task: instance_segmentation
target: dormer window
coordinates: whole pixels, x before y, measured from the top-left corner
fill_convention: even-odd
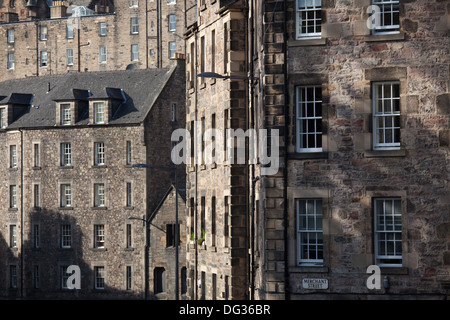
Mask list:
[[[97,102],[95,103],[94,104],[94,123],[99,124],[105,123],[105,106],[104,102]]]
[[[70,125],[71,123],[71,111],[70,104],[61,104],[60,108],[61,108],[60,114],[61,118],[61,125]]]

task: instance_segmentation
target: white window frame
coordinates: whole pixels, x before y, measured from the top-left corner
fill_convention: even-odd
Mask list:
[[[10,235],[10,244],[9,242],[10,248],[17,248],[17,225],[13,224],[12,223],[9,227]]]
[[[71,123],[71,108],[70,104],[61,104],[60,107],[60,120],[61,125],[70,125]]]
[[[401,145],[400,129],[401,131],[400,122],[400,118],[401,114],[400,109],[400,85],[399,81],[384,81],[382,82],[373,82],[372,87],[373,97],[372,102],[373,120],[372,124],[373,132],[373,148],[377,150],[399,150]],[[394,97],[394,86],[397,86],[398,96]],[[378,93],[378,86],[382,86],[381,98]],[[385,87],[389,85],[389,95],[385,91]],[[381,127],[378,122],[382,120],[383,126]],[[386,108],[391,109],[386,111],[384,106],[387,101]],[[396,141],[396,132],[398,132],[398,141]],[[385,141],[390,137],[392,141],[387,142]],[[393,107],[396,105],[398,106],[398,111]],[[382,134],[382,140],[384,142],[379,142]],[[390,132],[390,136],[385,134]],[[390,121],[390,127],[387,122]]]
[[[139,61],[139,45],[137,44],[132,44],[131,47],[131,61]]]
[[[99,25],[99,35],[102,36],[106,36],[107,32],[107,26],[106,22],[100,22]]]
[[[105,199],[105,184],[103,183],[95,183],[94,186],[94,207],[105,207],[106,204]]]
[[[94,102],[94,123],[97,124],[104,124],[105,122],[105,103],[103,102]]]
[[[71,166],[72,164],[72,152],[71,143],[61,143],[61,166]]]
[[[14,69],[15,67],[15,53],[13,52],[9,52],[8,54],[7,69],[10,70]]]
[[[105,225],[103,224],[97,224],[95,225],[94,226],[94,248],[104,248],[105,246]]]
[[[175,57],[176,49],[177,49],[176,46],[176,42],[169,42],[168,45],[169,55],[169,59],[171,59]]]
[[[40,67],[47,67],[48,65],[48,52],[46,51],[41,51],[40,54]]]
[[[171,32],[175,32],[176,30],[176,14],[169,14],[168,17],[168,31]]]
[[[297,39],[321,39],[322,21],[322,17],[321,13],[322,9],[322,5],[321,0],[296,0],[296,35]],[[306,28],[313,26],[315,32],[302,32],[302,25],[303,27],[302,18],[303,13],[306,17]],[[318,33],[318,28],[320,30]]]
[[[375,254],[375,263],[380,266],[387,267],[402,267],[402,257],[402,203],[401,198],[374,198],[374,242],[375,246],[374,250]],[[388,244],[393,242],[392,253],[387,252],[388,248]],[[380,246],[384,246],[384,250],[380,250]],[[400,262],[385,262],[388,261],[397,261],[400,260]],[[384,223],[380,223],[381,217]],[[400,247],[395,247],[400,243]],[[393,223],[386,223],[390,221]]]
[[[46,41],[48,38],[48,27],[46,26],[41,26],[40,29],[40,40],[42,41]]]
[[[68,22],[66,26],[66,38],[69,39],[73,39],[74,37],[74,24],[70,22]]]
[[[71,248],[72,246],[72,228],[70,224],[61,224],[60,229],[61,235],[60,233],[61,243],[61,248]]]
[[[97,166],[105,165],[105,146],[104,142],[95,142],[94,145],[94,165]]]
[[[10,148],[10,168],[17,168],[17,146],[15,145],[10,145],[9,150]]]
[[[10,208],[17,208],[17,186],[15,185],[10,185]]]
[[[94,269],[94,288],[97,290],[104,290],[105,288],[105,267],[103,266],[95,266]]]
[[[298,86],[296,89],[296,146],[297,152],[322,152],[323,148],[322,141],[322,122],[323,118],[322,113],[322,99],[317,97],[316,96],[316,90],[320,91],[320,95],[322,90],[321,86]],[[310,146],[309,136],[314,136],[314,145]],[[308,108],[312,103],[313,114],[308,114]],[[309,89],[312,89],[313,96],[309,97],[308,93]],[[314,128],[309,128],[310,124],[314,124]],[[303,141],[303,136],[306,136],[306,142]],[[320,124],[321,129],[316,128]]]
[[[138,0],[130,0],[129,3],[129,7],[132,8],[137,8],[139,5]]]
[[[167,0],[167,4],[169,5],[173,5],[176,4],[176,0]]]
[[[15,33],[14,29],[8,29],[7,32],[7,43],[12,44],[15,42]]]
[[[130,20],[130,33],[133,34],[139,34],[139,18],[137,17],[131,17]]]
[[[107,47],[105,46],[100,46],[99,49],[99,62],[102,63],[107,63]]]
[[[73,49],[66,49],[66,60],[67,66],[73,66],[74,64],[74,53]]]
[[[297,259],[298,265],[303,265],[314,266],[323,265],[323,253],[324,249],[323,240],[323,199],[308,199],[298,198],[296,202],[297,230]],[[306,246],[307,258],[301,253],[304,253],[303,247]],[[311,258],[309,254],[313,252],[315,253],[315,257]],[[305,203],[304,207],[305,209],[303,213],[302,209],[302,202]],[[302,238],[306,234],[306,241]],[[309,226],[312,222],[313,226]],[[321,253],[322,258],[319,257]],[[312,203],[312,209],[310,206]]]
[[[68,208],[72,207],[72,192],[71,185],[69,184],[61,184],[60,191],[61,189],[60,206],[62,208]]]
[[[377,20],[381,23],[378,27],[376,24],[373,30],[373,34],[396,34],[400,32],[400,27],[399,23],[400,19],[399,6],[399,0],[372,0],[372,5],[378,6],[379,10],[379,16]],[[393,19],[395,14],[397,15],[397,19]],[[386,19],[390,19],[389,23],[387,23]],[[396,25],[395,22],[399,22]]]

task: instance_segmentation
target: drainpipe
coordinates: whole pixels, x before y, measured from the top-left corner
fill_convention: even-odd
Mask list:
[[[23,148],[23,131],[19,128],[21,143],[21,162],[20,166],[21,186],[20,190],[21,194],[20,193],[21,201],[21,208],[20,210],[21,220],[20,224],[21,228],[21,242],[20,247],[21,247],[20,251],[21,257],[21,298],[25,298],[25,281],[24,277],[25,273],[25,264],[24,243],[24,239],[23,241],[24,235],[24,211],[23,207],[24,202],[23,197],[24,191],[23,193],[24,185],[24,178],[23,167],[24,163],[23,156],[24,155]]]

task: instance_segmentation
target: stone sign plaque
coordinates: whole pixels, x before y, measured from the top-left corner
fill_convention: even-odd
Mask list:
[[[302,285],[303,289],[328,289],[328,279],[308,278],[304,278],[302,281]]]

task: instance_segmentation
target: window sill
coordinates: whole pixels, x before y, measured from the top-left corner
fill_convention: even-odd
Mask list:
[[[328,152],[307,152],[301,153],[303,152],[300,152],[296,153],[288,153],[288,158],[289,160],[294,159],[300,160],[307,159],[328,159]]]
[[[40,170],[43,168],[39,167],[35,167],[37,166],[33,167],[32,166],[32,170]]]
[[[124,210],[134,210],[134,206],[124,206]]]
[[[306,39],[289,40],[288,43],[288,47],[294,47],[313,46],[321,46],[326,45],[327,39],[325,38],[314,39],[308,38],[304,38]]]
[[[8,171],[12,172],[10,171],[18,171],[18,167],[10,167],[9,166]]]
[[[68,206],[64,207],[59,207],[59,210],[73,210],[75,209],[71,206]]]
[[[125,250],[123,251],[130,252],[134,251],[134,248],[130,247],[128,247],[123,249]]]
[[[382,276],[383,275],[407,275],[409,274],[408,269],[407,267],[380,267]]]
[[[364,36],[364,40],[367,42],[386,41],[392,41],[401,40],[405,40],[405,35],[406,34],[398,32],[400,33],[390,34],[376,34]]]
[[[107,165],[94,165],[90,168],[107,168]]]
[[[107,248],[91,248],[92,251],[99,252],[103,252],[107,251]]]
[[[400,149],[398,150],[376,150],[364,151],[364,157],[367,158],[374,158],[393,157],[405,157],[406,155],[406,150],[404,149]]]
[[[329,268],[328,267],[320,266],[297,266],[293,267],[289,267],[289,269],[291,272],[298,273],[327,273],[329,272]]]
[[[99,207],[91,207],[92,210],[107,210],[107,207],[106,206],[103,206]]]
[[[8,211],[18,211],[18,208],[8,208]]]
[[[60,169],[73,169],[73,166],[71,165],[62,165],[61,164]]]

